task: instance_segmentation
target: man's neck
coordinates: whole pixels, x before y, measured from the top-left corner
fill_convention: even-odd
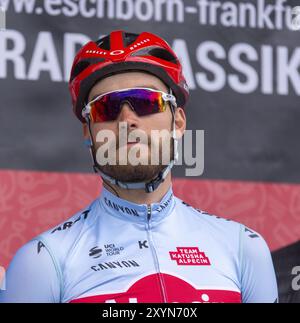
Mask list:
[[[161,183],[157,189],[153,192],[149,193],[145,192],[145,190],[141,189],[136,190],[134,189],[124,189],[110,183],[103,181],[103,187],[107,189],[107,190],[121,198],[134,203],[139,204],[148,204],[160,202],[163,197],[169,189],[171,185],[171,173],[169,173],[163,183]]]

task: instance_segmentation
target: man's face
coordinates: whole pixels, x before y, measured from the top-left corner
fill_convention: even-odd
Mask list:
[[[116,120],[96,123],[91,123],[91,128],[96,150],[105,143],[96,141],[97,134],[103,130],[109,130],[113,132],[116,139],[115,146],[111,145],[109,149],[116,149],[116,165],[107,164],[98,167],[106,174],[118,180],[123,181],[134,182],[147,181],[155,177],[162,169],[166,167],[166,156],[162,156],[162,152],[167,153],[168,162],[173,156],[173,142],[170,137],[172,126],[172,113],[169,104],[166,111],[139,117],[132,109],[128,103],[123,102],[121,110]],[[145,87],[169,93],[169,90],[163,82],[155,76],[144,72],[127,72],[113,75],[112,75],[101,80],[92,87],[88,97],[88,103],[94,98],[106,92],[128,88],[141,87]],[[127,157],[128,163],[125,165],[119,165],[119,156],[129,155],[130,149],[135,151],[140,160],[145,160],[140,165],[132,165]],[[179,136],[182,135],[185,128],[185,116],[182,108],[177,108],[175,116],[176,126]],[[148,138],[146,144],[133,142],[128,140],[128,134],[133,131],[143,134],[144,138]],[[127,125],[127,131],[123,139],[126,144],[120,146],[119,139],[119,129],[120,125]],[[168,132],[170,136],[163,136],[162,140],[155,136],[151,135],[152,130]],[[155,151],[159,152],[159,163],[155,165],[151,164],[151,156]],[[88,138],[88,131],[86,123],[84,126],[84,135]],[[168,145],[169,153],[164,148]]]

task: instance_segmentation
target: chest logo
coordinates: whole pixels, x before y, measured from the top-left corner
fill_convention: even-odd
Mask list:
[[[175,260],[177,263],[177,265],[190,265],[194,266],[211,265],[210,262],[209,258],[206,256],[204,252],[200,251],[198,247],[176,247],[177,251],[171,251],[169,252],[171,259],[171,260]]]

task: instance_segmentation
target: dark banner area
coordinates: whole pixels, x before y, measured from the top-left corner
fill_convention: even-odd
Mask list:
[[[0,81],[2,102],[1,117],[1,128],[5,136],[1,136],[0,143],[2,154],[0,166],[4,168],[67,171],[90,171],[88,157],[82,145],[81,127],[72,115],[67,83],[72,60],[79,47],[90,39],[95,39],[115,28],[135,32],[147,30],[158,34],[168,41],[181,59],[191,92],[191,99],[186,109],[189,129],[205,129],[205,167],[204,178],[290,182],[300,182],[299,168],[300,160],[298,141],[300,134],[299,121],[300,66],[299,30],[293,30],[291,8],[297,5],[298,1],[248,1],[226,2],[216,8],[216,1],[165,1],[165,5],[157,1],[98,1],[94,4],[88,1],[32,1],[2,1],[7,7],[7,30],[1,33]],[[183,168],[177,167],[175,176],[184,176]]]
[[[285,303],[300,303],[300,268],[299,263],[300,247],[300,243],[299,241],[289,246],[284,248],[273,253],[273,259],[276,270],[278,286],[280,293],[280,302]],[[288,279],[288,274],[290,274],[290,279]],[[295,266],[296,263],[299,266]]]

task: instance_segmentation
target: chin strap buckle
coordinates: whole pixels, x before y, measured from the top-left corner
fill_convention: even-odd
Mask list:
[[[158,176],[156,178],[149,182],[145,184],[145,189],[147,193],[150,193],[156,190],[161,183],[164,182],[163,174],[161,171]]]

